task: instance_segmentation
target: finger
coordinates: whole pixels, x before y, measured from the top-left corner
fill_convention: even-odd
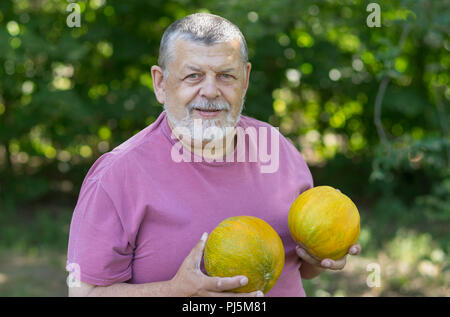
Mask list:
[[[231,290],[245,285],[248,283],[248,279],[246,276],[240,275],[242,276],[226,277],[206,277],[206,289],[210,291],[218,292],[222,292],[227,290]]]
[[[361,248],[360,244],[356,244],[352,245],[349,249],[348,253],[351,255],[356,255],[360,254],[361,250]]]
[[[187,264],[192,268],[194,268],[200,270],[200,266],[204,248],[205,246],[208,235],[208,233],[204,232],[200,240],[194,247],[191,251],[186,259],[187,259]]]
[[[299,257],[306,262],[313,265],[319,266],[320,264],[320,262],[315,259],[305,250],[299,246],[296,246],[296,252]]]
[[[208,292],[210,291],[206,292],[206,296],[213,297],[264,297],[264,293],[261,291],[257,291],[249,293],[244,293],[224,292]]]
[[[346,263],[346,256],[344,256],[344,257],[338,260],[334,260],[330,259],[327,258],[322,260],[320,263],[320,265],[324,268],[332,270],[339,270],[343,269]]]

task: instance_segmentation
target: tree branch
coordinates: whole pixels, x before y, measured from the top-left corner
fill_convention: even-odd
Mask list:
[[[375,102],[374,111],[374,122],[377,129],[377,132],[383,144],[387,144],[388,141],[383,126],[381,119],[382,103],[384,98],[385,92],[389,83],[390,79],[389,75],[385,75],[382,80],[378,89]],[[409,27],[405,24],[403,28],[401,36],[398,45],[400,51],[406,39],[409,32]]]
[[[439,89],[445,89],[445,86],[439,86],[435,84],[434,86],[435,90],[436,98],[436,105],[438,112],[439,120],[444,137],[448,142],[450,135],[448,124],[447,121],[447,115],[441,99],[440,97],[440,93]],[[447,163],[447,167],[450,167],[450,145],[448,144],[446,145]]]
[[[377,132],[383,144],[387,144],[387,139],[381,120],[381,112],[382,102],[384,97],[385,91],[390,80],[390,76],[385,76],[382,81],[378,89],[377,95],[376,97],[374,113],[374,122],[376,126],[377,130]]]

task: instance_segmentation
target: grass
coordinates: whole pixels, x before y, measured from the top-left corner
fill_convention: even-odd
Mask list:
[[[67,246],[68,237],[72,212],[72,208],[67,206],[51,205],[42,205],[25,208],[21,208],[14,211],[10,210],[0,212],[0,223],[2,223],[2,229],[0,232],[0,251],[3,249],[27,252],[36,252],[41,249],[60,250],[64,250]]]
[[[313,280],[303,280],[304,286],[307,296],[448,296],[450,292],[450,268],[448,224],[430,222],[419,213],[403,209],[394,202],[385,201],[373,206],[367,206],[360,208],[362,222],[360,240],[363,250],[361,256],[348,256],[346,268],[341,271],[328,271]],[[69,229],[72,212],[72,207],[47,204],[25,209],[0,213],[0,220],[2,227],[0,234],[0,296],[67,296],[65,264]],[[373,268],[379,268],[380,272],[379,279],[380,287],[369,287],[367,281],[375,282]]]
[[[362,253],[357,256],[348,256],[345,269],[341,271],[328,271],[313,280],[304,280],[304,286],[307,296],[450,296],[450,237],[447,224],[429,219],[420,213],[418,209],[408,209],[395,200],[390,201],[384,200],[373,206],[367,206],[360,208],[361,218],[361,232],[359,242],[362,246]],[[375,271],[379,267],[379,287],[368,287],[374,283]]]
[[[0,214],[0,222],[2,226],[0,233],[0,296],[67,296],[66,277],[65,266],[67,245],[72,209],[67,207],[48,205],[17,209],[14,213],[12,210],[3,210]]]
[[[25,252],[12,249],[8,250],[3,249],[0,255],[0,297],[9,296],[13,296],[17,297],[24,296],[67,296],[66,278],[66,274],[64,270],[65,262],[65,253],[60,251],[41,250],[37,252]]]

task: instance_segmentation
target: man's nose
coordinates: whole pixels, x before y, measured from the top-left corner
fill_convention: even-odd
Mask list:
[[[202,84],[199,92],[200,96],[205,98],[208,99],[214,99],[220,96],[221,94],[216,82],[216,78],[207,77]]]

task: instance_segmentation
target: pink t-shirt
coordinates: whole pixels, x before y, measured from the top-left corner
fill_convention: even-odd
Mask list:
[[[245,215],[259,217],[272,226],[281,237],[285,250],[285,265],[279,280],[265,296],[305,296],[299,271],[301,263],[295,252],[295,244],[289,234],[287,219],[290,206],[299,194],[313,186],[312,176],[306,164],[295,147],[275,129],[279,140],[279,165],[276,171],[269,173],[261,173],[261,166],[268,163],[248,159],[244,163],[238,160],[237,146],[233,153],[235,161],[213,162],[189,162],[173,160],[172,151],[178,140],[173,137],[164,110],[156,121],[110,152],[101,156],[90,169],[83,183],[71,222],[67,263],[73,268],[75,263],[81,281],[91,284],[105,286],[121,282],[144,283],[168,280],[174,277],[182,262],[200,238],[203,232],[210,232],[223,220],[232,216]],[[237,127],[273,128],[269,124],[242,115]],[[250,153],[252,147],[258,146],[257,140],[251,136],[245,138],[246,153]]]

